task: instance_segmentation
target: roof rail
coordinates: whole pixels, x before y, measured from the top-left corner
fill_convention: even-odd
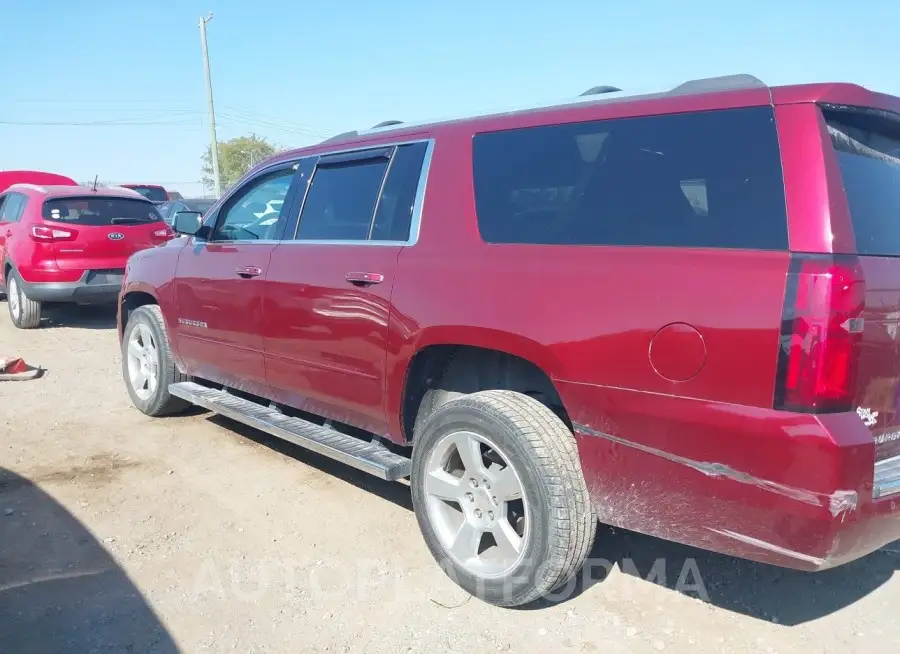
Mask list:
[[[386,120],[375,125],[370,129],[374,129],[391,126],[398,125],[403,123],[403,121],[397,120]]]
[[[586,96],[609,93],[617,92],[621,92],[623,90],[615,86],[604,85],[593,87],[582,93],[581,96]]]
[[[701,93],[759,88],[767,88],[766,84],[756,77],[748,74],[737,74],[731,75],[691,80],[684,82],[671,90],[666,94],[673,95]]]
[[[358,131],[354,130],[344,132],[336,135],[321,141],[322,144],[339,141],[358,136]]]

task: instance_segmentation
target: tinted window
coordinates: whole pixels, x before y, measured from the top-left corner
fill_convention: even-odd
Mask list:
[[[787,226],[780,158],[772,108],[763,107],[556,125],[480,134],[474,138],[474,180],[479,229],[485,241],[496,243],[675,246],[756,249],[787,249]]]
[[[216,228],[213,240],[270,240],[276,237],[282,207],[295,173],[294,168],[287,168],[251,180],[229,200],[223,211],[219,212]]]
[[[186,201],[186,204],[179,204],[179,210],[187,210],[199,212],[204,215],[212,206],[216,202],[211,199],[209,200],[198,200]]]
[[[154,186],[129,186],[128,188],[136,191],[149,200],[156,202],[162,202],[168,199],[163,188]]]
[[[410,236],[410,226],[422,167],[428,143],[420,142],[399,147],[393,157],[377,208],[371,235],[372,240],[407,241]]]
[[[45,221],[61,222],[86,226],[106,226],[116,224],[131,224],[160,221],[161,217],[155,206],[146,201],[123,198],[108,198],[90,196],[52,199],[44,201],[42,208],[42,216]]]
[[[386,158],[378,158],[316,167],[302,210],[296,238],[302,240],[368,240],[376,203],[388,163]]]
[[[4,199],[0,208],[0,222],[16,222],[21,216],[27,202],[27,197],[18,193],[9,193]]]
[[[850,210],[858,254],[900,256],[900,118],[877,112],[826,110],[825,115],[833,145],[835,149]]]

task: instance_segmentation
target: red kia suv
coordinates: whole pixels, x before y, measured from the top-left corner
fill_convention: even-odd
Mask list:
[[[391,124],[341,135],[310,148],[280,154],[246,174],[204,217],[181,213],[174,228],[187,236],[130,258],[119,311],[124,382],[136,407],[148,415],[165,415],[195,404],[389,480],[410,476],[413,505],[427,545],[446,571],[465,589],[497,605],[518,605],[568,588],[592,546],[598,521],[758,561],[811,570],[843,564],[900,537],[900,100],[847,83],[770,87],[749,75],[689,82],[657,95],[627,96],[606,87],[562,105],[428,124]],[[258,216],[275,198],[284,198],[275,221]]]
[[[134,191],[122,189],[105,189],[94,191],[82,186],[42,186],[31,184],[14,184],[0,195],[0,291],[7,295],[9,313],[15,326],[25,329],[39,327],[43,303],[116,303],[127,258],[138,250],[159,245],[172,238],[173,234],[153,204]]]

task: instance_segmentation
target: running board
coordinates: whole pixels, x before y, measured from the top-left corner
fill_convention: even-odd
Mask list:
[[[213,389],[191,382],[182,382],[169,385],[169,393],[191,403],[353,467],[385,480],[394,481],[410,475],[411,460],[378,444],[372,443],[342,433],[329,427],[321,426],[299,418],[285,416],[277,410],[236,396],[225,391]]]

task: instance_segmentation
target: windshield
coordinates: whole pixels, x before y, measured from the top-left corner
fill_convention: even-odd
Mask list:
[[[168,199],[165,191],[163,188],[156,186],[130,186],[126,187],[136,191],[149,200],[156,202],[164,202]]]
[[[107,226],[117,224],[130,224],[154,222],[163,220],[155,206],[146,201],[123,198],[83,197],[53,199],[45,201],[42,208],[43,220],[86,226]]]

